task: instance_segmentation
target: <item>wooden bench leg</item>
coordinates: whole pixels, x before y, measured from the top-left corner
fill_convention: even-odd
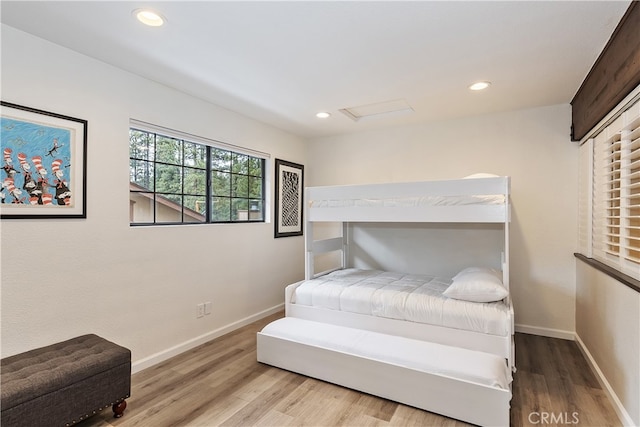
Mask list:
[[[124,401],[117,403],[112,406],[112,409],[114,413],[114,418],[119,418],[123,416],[123,413],[126,408],[127,404],[126,401],[122,400]]]

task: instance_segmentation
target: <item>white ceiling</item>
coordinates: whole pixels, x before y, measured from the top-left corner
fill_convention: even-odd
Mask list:
[[[299,135],[310,137],[570,102],[629,5],[630,1],[407,1],[305,1],[193,1],[1,1],[1,22],[13,27]],[[376,116],[354,122],[337,110],[393,100],[404,100],[414,109],[414,113]],[[152,7],[167,17],[167,24],[159,28],[144,27],[132,17],[132,10],[143,6]],[[491,80],[491,89],[480,93],[468,91],[467,86],[476,80]],[[317,111],[330,111],[331,118],[323,120],[314,117]]]

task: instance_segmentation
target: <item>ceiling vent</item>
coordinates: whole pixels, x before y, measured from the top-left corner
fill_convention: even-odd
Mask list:
[[[339,111],[354,121],[358,121],[362,119],[392,115],[410,113],[414,111],[412,107],[403,98],[398,100],[395,100],[371,104],[360,106],[341,109]]]

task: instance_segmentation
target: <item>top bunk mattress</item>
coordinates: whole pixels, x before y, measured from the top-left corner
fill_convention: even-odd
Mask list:
[[[315,187],[307,187],[305,191],[306,209],[306,218],[310,221],[361,221],[424,222],[509,222],[509,205],[510,177],[496,177],[472,179],[394,183]]]
[[[447,327],[501,336],[506,336],[510,333],[511,325],[509,306],[502,301],[487,303],[470,302],[449,298],[442,295],[452,280],[431,276],[349,268],[336,271],[301,283],[296,289],[291,303],[314,307],[415,322]]]
[[[407,208],[418,207],[423,207],[473,205],[504,205],[506,202],[506,197],[501,194],[496,195],[463,195],[421,196],[378,198],[358,198],[311,200],[309,204],[311,208],[333,208],[356,207],[403,207]]]

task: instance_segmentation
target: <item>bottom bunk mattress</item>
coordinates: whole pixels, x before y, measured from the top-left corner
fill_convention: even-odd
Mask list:
[[[491,354],[369,331],[295,318],[286,317],[268,324],[257,336],[257,358],[260,362],[351,388],[454,418],[481,425],[508,425],[512,376],[504,359]]]
[[[482,303],[449,298],[442,293],[451,285],[451,279],[439,278],[433,276],[348,268],[335,271],[317,278],[305,281],[296,287],[291,302],[295,304],[409,321],[465,330],[500,336],[508,336],[511,332],[511,319],[509,306],[503,301]]]

